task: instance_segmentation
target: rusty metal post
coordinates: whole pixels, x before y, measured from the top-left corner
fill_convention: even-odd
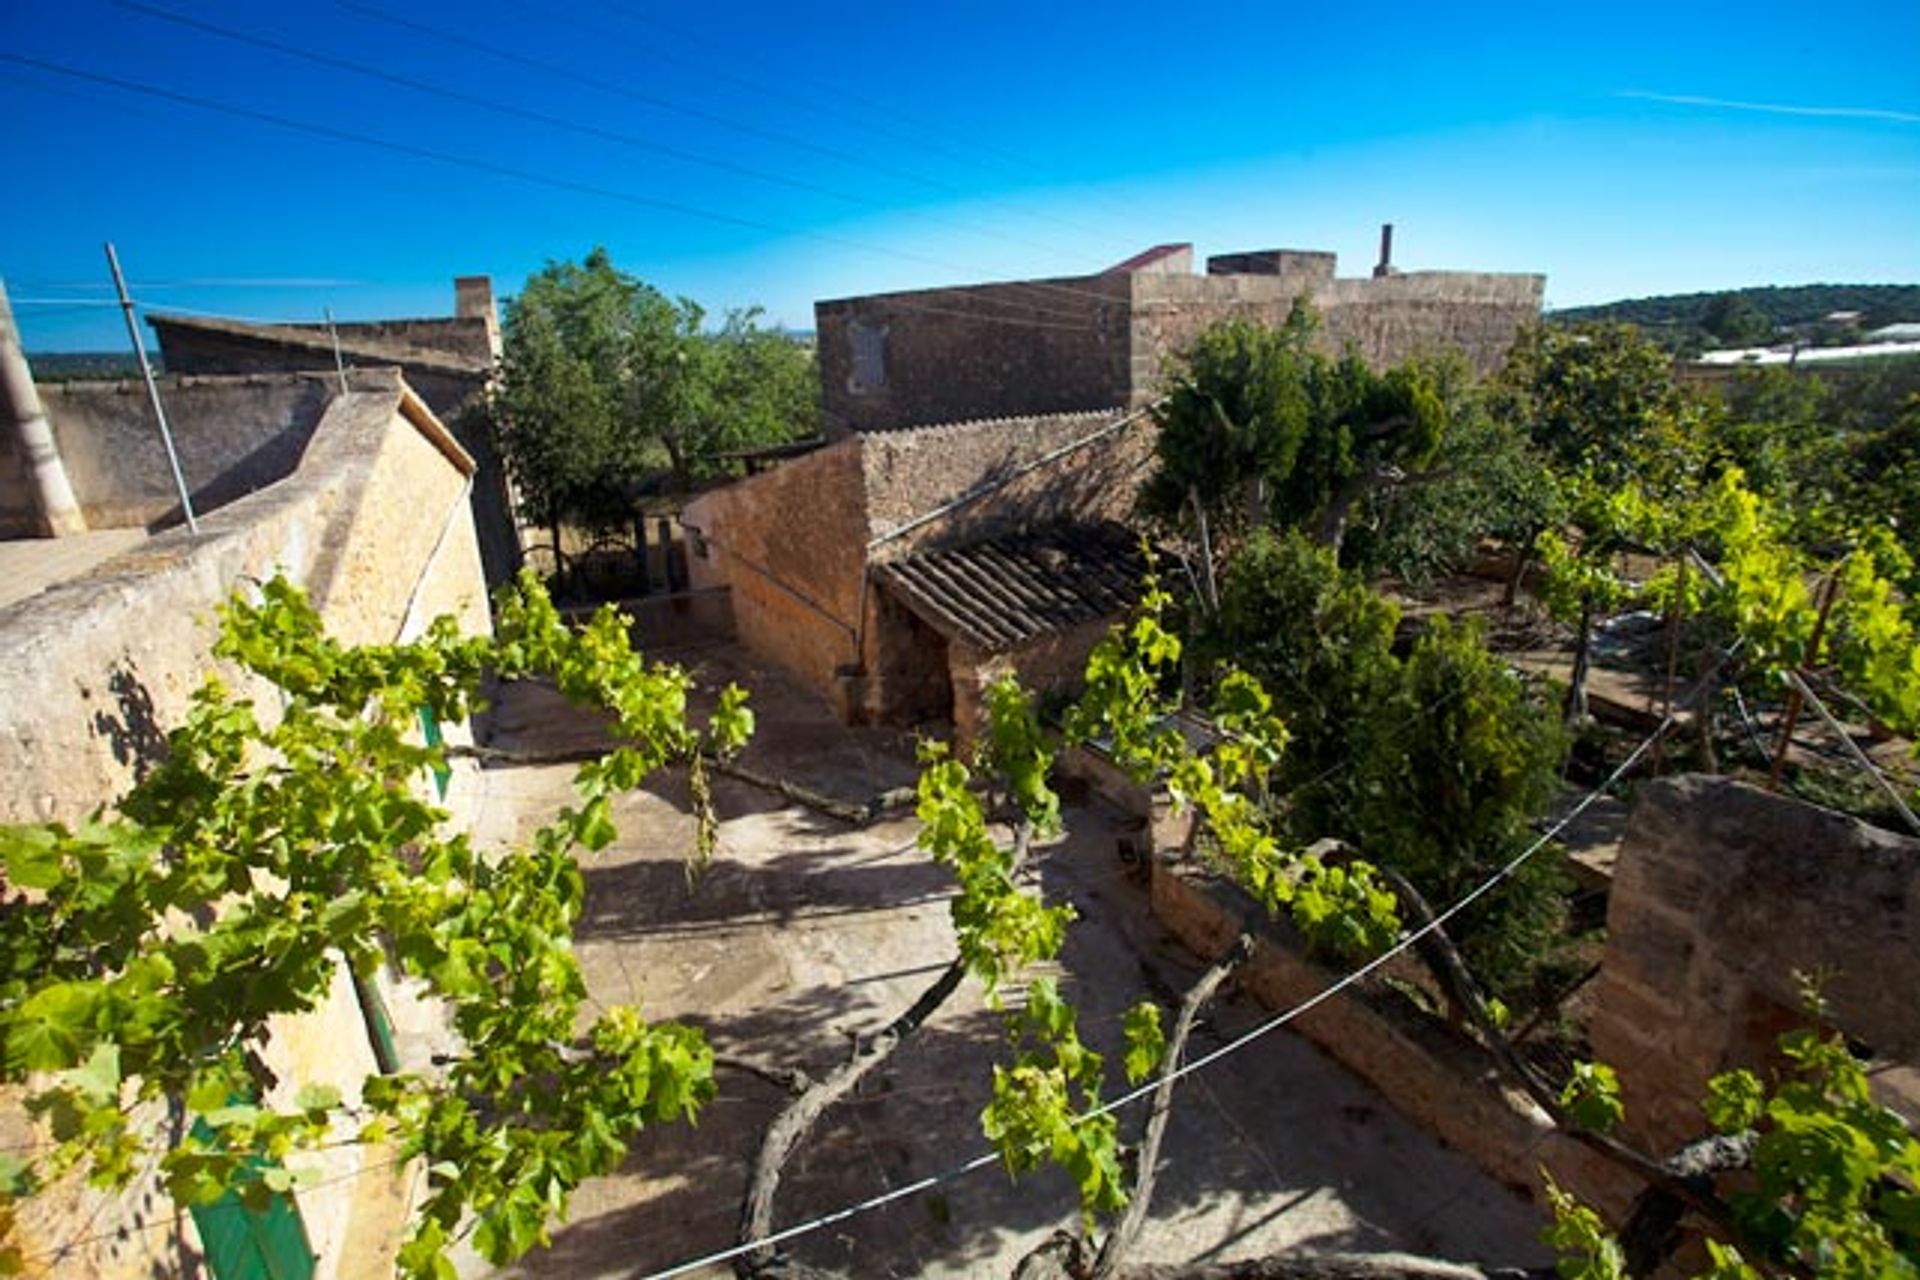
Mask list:
[[[1777,790],[1781,782],[1792,738],[1803,703],[1802,682],[1795,682],[1790,691],[1782,731],[1769,772],[1768,790]],[[1830,574],[1825,580],[1818,614],[1799,670],[1804,681],[1805,672],[1816,664],[1829,614],[1837,594],[1838,576]]]

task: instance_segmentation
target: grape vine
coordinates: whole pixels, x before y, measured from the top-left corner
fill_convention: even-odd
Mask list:
[[[206,1204],[232,1187],[254,1201],[312,1180],[314,1150],[340,1142],[379,1145],[426,1168],[427,1191],[398,1262],[407,1276],[451,1277],[446,1249],[465,1220],[482,1255],[503,1262],[541,1241],[582,1178],[614,1168],[641,1125],[691,1117],[712,1091],[712,1056],[697,1031],[613,1007],[578,1032],[584,984],[569,941],[584,896],[574,848],[600,849],[613,840],[612,799],[664,764],[690,765],[737,750],[753,729],[743,692],[729,688],[703,729],[688,722],[688,675],[633,652],[621,617],[605,609],[580,631],[567,628],[535,580],[527,577],[500,597],[495,637],[464,637],[444,618],[411,643],[347,648],[329,639],[305,595],[280,578],[223,608],[216,653],[276,686],[285,705],[268,715],[216,677],[203,683],[162,764],[117,806],[72,828],[54,823],[0,829],[7,892],[0,902],[0,1078],[29,1088],[29,1105],[50,1127],[52,1147],[0,1162],[8,1200],[76,1171],[101,1188],[122,1186],[151,1158],[178,1204]],[[610,708],[623,745],[577,772],[579,798],[519,848],[482,854],[423,793],[421,778],[447,766],[445,748],[414,740],[421,707],[446,724],[468,716],[487,672],[506,678],[546,677],[571,701]],[[367,980],[390,963],[448,1010],[460,1045],[439,1068],[370,1075],[349,1087],[274,1080],[261,1055],[271,1019],[319,1008],[343,963]],[[192,1131],[174,1146],[135,1118],[143,1103],[180,1102]],[[701,814],[701,850],[711,848],[712,812]]]

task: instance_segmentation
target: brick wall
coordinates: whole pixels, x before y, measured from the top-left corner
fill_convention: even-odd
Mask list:
[[[1629,1135],[1660,1153],[1707,1130],[1698,1105],[1708,1077],[1735,1066],[1763,1068],[1772,1063],[1775,1035],[1804,1021],[1794,974],[1822,973],[1836,1024],[1889,1065],[1875,1078],[1911,1116],[1920,1115],[1920,1004],[1913,999],[1912,975],[1920,972],[1920,842],[1871,828],[1841,815],[1724,779],[1694,776],[1662,780],[1642,787],[1619,855],[1608,913],[1608,945],[1595,994],[1592,1048],[1620,1074]]]

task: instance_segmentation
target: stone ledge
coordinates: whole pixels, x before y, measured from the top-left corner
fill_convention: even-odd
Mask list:
[[[1480,1165],[1488,1174],[1544,1203],[1542,1173],[1608,1215],[1621,1214],[1639,1188],[1639,1182],[1558,1129],[1537,1106],[1500,1080],[1485,1049],[1447,1028],[1369,995],[1364,985],[1331,997],[1290,1025],[1367,1082],[1411,1120]],[[1236,886],[1156,861],[1153,866],[1151,896],[1154,915],[1188,947],[1207,959],[1217,958],[1260,912],[1253,900]],[[1305,959],[1297,935],[1284,923],[1267,921],[1260,926],[1261,950],[1238,977],[1241,987],[1269,1009],[1288,1008],[1334,984],[1338,976]]]

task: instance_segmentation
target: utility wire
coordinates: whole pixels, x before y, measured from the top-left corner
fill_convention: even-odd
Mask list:
[[[1038,177],[1057,184],[1068,180],[1031,159],[1017,155],[954,130],[903,115],[896,104],[880,101],[818,78],[797,78],[820,94],[838,98],[858,108],[858,112],[823,104],[764,81],[745,76],[713,58],[703,61],[672,55],[650,46],[645,51],[655,58],[729,81],[750,90],[827,117],[847,121],[876,134],[978,165],[981,161],[938,140],[948,138],[990,160],[1001,173]],[[723,58],[739,58],[733,50],[723,51],[654,15],[602,0],[599,7],[636,24],[669,33],[685,43]],[[1022,210],[1028,216],[1086,236],[1107,234],[1073,221],[1037,211]],[[759,65],[790,79],[788,68],[773,68],[761,60]],[[1115,207],[1114,211],[1132,218],[1139,215]],[[919,135],[896,126],[911,126]]]
[[[775,130],[771,130],[585,73],[567,66],[482,41],[355,0],[335,0],[341,7],[360,15],[431,36],[509,62],[628,99],[656,109],[671,112],[879,173],[885,176],[963,198],[972,194],[963,188],[896,167],[861,154],[824,145]],[[917,217],[966,232],[1056,254],[1062,253],[1060,247],[922,210]],[[871,208],[889,208],[883,201],[805,182],[807,189]],[[735,170],[793,186],[792,181],[740,166],[728,166]],[[629,44],[621,34],[587,26],[587,32]],[[1086,229],[1073,227],[1080,235],[1090,234]],[[728,73],[713,71],[728,79]]]
[[[1380,955],[1325,986],[1321,990],[1209,1052],[1177,1066],[1142,1085],[1105,1102],[1075,1119],[1082,1121],[1106,1115],[1151,1095],[1162,1084],[1198,1072],[1295,1020],[1368,977],[1427,938],[1513,874],[1623,778],[1647,751],[1674,726],[1681,710],[1690,705],[1741,645],[1737,641],[1654,728],[1601,783],[1512,859],[1418,929],[1407,933]],[[985,1152],[948,1169],[749,1242],[724,1249],[644,1275],[640,1280],[667,1280],[805,1235],[960,1177],[999,1161],[998,1152]]]
[[[648,196],[404,142],[227,103],[1,50],[1,61],[73,79],[319,137],[387,151],[501,177],[777,235],[794,235],[862,252],[898,258],[948,270],[965,270],[940,260],[816,232],[785,227],[659,197]],[[1023,329],[1034,327],[1035,322],[986,314],[959,313],[979,322],[1011,324]],[[1097,325],[1048,324],[1052,327],[1094,331]],[[889,303],[910,310],[934,310],[914,304]]]
[[[764,182],[869,207],[885,207],[882,202],[804,179],[791,177],[634,135],[418,80],[357,61],[243,31],[134,0],[114,0],[123,9],[248,46],[263,49],[485,111],[613,143]],[[1055,248],[1015,238],[1015,242],[1055,253]],[[949,222],[960,229],[984,235],[1000,234]]]

